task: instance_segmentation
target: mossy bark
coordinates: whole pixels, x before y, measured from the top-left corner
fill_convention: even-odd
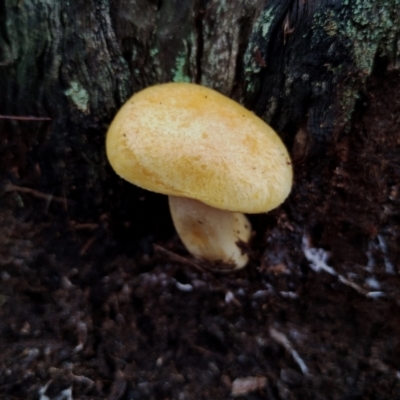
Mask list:
[[[91,218],[129,202],[121,199],[121,187],[107,165],[104,150],[104,137],[109,123],[116,111],[131,94],[149,85],[169,81],[190,81],[212,87],[241,102],[268,121],[282,136],[293,156],[297,176],[294,194],[286,209],[292,222],[305,231],[321,226],[332,205],[328,204],[322,211],[304,209],[304,201],[312,205],[327,203],[325,190],[336,191],[328,181],[343,161],[342,156],[332,156],[352,149],[352,134],[356,121],[362,121],[371,87],[369,80],[389,79],[395,86],[398,82],[400,35],[400,0],[325,0],[321,1],[309,0],[206,0],[90,0],[86,1],[24,0],[0,0],[0,110],[2,115],[30,115],[51,117],[51,122],[24,122],[0,120],[0,168],[6,179],[66,197],[77,202],[74,212]],[[383,212],[376,209],[374,216],[375,236],[389,223]],[[363,239],[372,235],[355,223]],[[384,185],[389,192],[394,184],[394,174]],[[345,222],[352,226],[351,216],[343,216]]]

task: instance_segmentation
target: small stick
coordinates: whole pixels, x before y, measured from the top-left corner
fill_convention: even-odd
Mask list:
[[[85,243],[82,247],[79,252],[80,257],[81,256],[85,255],[87,251],[95,241],[97,239],[96,236],[93,236],[85,242]]]
[[[282,333],[272,327],[269,330],[270,335],[272,339],[274,339],[277,343],[281,345],[291,354],[293,358],[300,368],[303,374],[306,375],[308,374],[308,368],[304,362],[300,357],[298,353],[292,346],[290,342],[286,336]]]
[[[80,223],[82,224],[76,223],[78,224],[72,224],[72,227],[76,230],[93,230],[98,228],[99,226],[98,224],[94,223]]]
[[[0,115],[0,119],[16,120],[27,121],[51,121],[52,119],[47,117],[43,117],[25,116],[16,116],[4,115]]]
[[[200,272],[206,272],[221,273],[232,272],[234,269],[234,265],[223,263],[215,262],[214,265],[216,266],[215,268],[207,266],[203,267],[196,262],[181,256],[162,247],[153,243],[154,250],[164,254],[172,260],[179,263],[191,266]]]
[[[5,192],[15,192],[31,194],[34,197],[46,200],[49,202],[54,201],[62,204],[65,205],[65,203],[69,201],[64,198],[59,197],[47,194],[30,188],[22,187],[11,184],[7,184],[5,187]]]
[[[196,263],[179,255],[164,248],[163,247],[153,243],[153,247],[155,251],[165,255],[169,257],[171,260],[185,265],[189,265],[193,267],[195,269],[200,272],[204,272],[206,271],[202,268]]]

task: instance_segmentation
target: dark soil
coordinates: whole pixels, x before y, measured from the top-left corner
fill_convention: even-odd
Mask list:
[[[268,216],[252,216],[254,231],[252,262],[245,270],[230,274],[215,274],[196,270],[198,263],[189,257],[174,234],[162,196],[139,193],[137,197],[150,214],[155,205],[163,211],[150,228],[138,225],[125,230],[133,238],[124,237],[118,227],[128,223],[116,222],[113,210],[100,213],[96,220],[73,219],[80,203],[68,204],[64,198],[54,198],[32,191],[22,191],[20,182],[14,179],[12,187],[4,178],[0,200],[0,399],[175,399],[180,400],[227,399],[236,393],[239,399],[400,399],[400,308],[399,245],[400,227],[400,81],[398,73],[389,72],[380,80],[371,81],[360,104],[352,132],[336,136],[330,155],[323,161],[306,152],[304,142],[293,149],[296,172],[296,184],[289,202]],[[315,258],[314,266],[306,256]]]

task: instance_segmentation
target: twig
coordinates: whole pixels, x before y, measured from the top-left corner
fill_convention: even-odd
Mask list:
[[[30,188],[22,187],[11,184],[7,184],[4,189],[5,192],[13,192],[26,193],[31,195],[34,197],[48,201],[49,203],[52,201],[63,204],[65,207],[65,204],[70,202],[70,201],[64,198],[55,196],[38,191]]]
[[[269,331],[271,338],[281,345],[291,354],[293,358],[300,368],[303,374],[306,375],[308,374],[308,368],[297,352],[292,346],[288,338],[282,333],[271,327]]]
[[[25,116],[16,116],[4,115],[0,115],[0,119],[16,120],[27,121],[51,121],[52,119],[47,117],[43,117]]]
[[[205,270],[196,263],[177,254],[166,249],[159,245],[153,243],[153,247],[156,252],[160,253],[165,255],[173,261],[186,265],[188,265],[200,272],[205,272]]]
[[[305,236],[303,236],[303,251],[307,259],[310,263],[309,265],[315,272],[319,272],[322,270],[328,273],[333,276],[337,277],[340,282],[349,287],[350,287],[360,294],[366,296],[367,298],[371,298],[386,297],[385,293],[380,291],[368,291],[363,288],[359,285],[349,280],[342,275],[337,273],[334,269],[327,264],[328,259],[329,255],[324,249],[318,248],[314,248],[310,247],[309,239]]]
[[[76,224],[72,224],[72,227],[76,230],[94,230],[98,228],[99,226],[99,224],[95,223],[80,223],[82,224],[77,223]]]
[[[185,341],[188,346],[192,349],[204,356],[207,357],[215,358],[219,361],[225,361],[224,357],[217,353],[211,350],[209,350],[194,343],[193,343],[192,339],[187,338]]]
[[[172,260],[179,263],[191,266],[200,272],[225,273],[230,272],[234,272],[235,268],[235,265],[224,262],[216,261],[213,262],[214,267],[212,266],[208,266],[209,262],[199,260],[199,262],[194,261],[181,256],[162,247],[158,245],[153,244],[155,251],[162,253],[167,256]]]
[[[80,256],[83,256],[95,241],[98,238],[95,236],[93,236],[85,242],[85,243],[80,250],[79,253]]]

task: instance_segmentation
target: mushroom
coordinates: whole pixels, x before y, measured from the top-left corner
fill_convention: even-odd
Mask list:
[[[135,94],[124,104],[110,125],[106,140],[106,149],[109,162],[118,175],[131,183],[148,190],[168,195],[173,222],[182,241],[190,253],[199,258],[231,264],[237,269],[245,267],[249,257],[241,250],[239,242],[248,243],[251,235],[251,224],[242,213],[261,213],[269,211],[283,202],[290,192],[292,184],[292,168],[288,152],[278,135],[258,117],[234,101],[211,89],[194,84],[184,83],[169,83],[150,87]]]

